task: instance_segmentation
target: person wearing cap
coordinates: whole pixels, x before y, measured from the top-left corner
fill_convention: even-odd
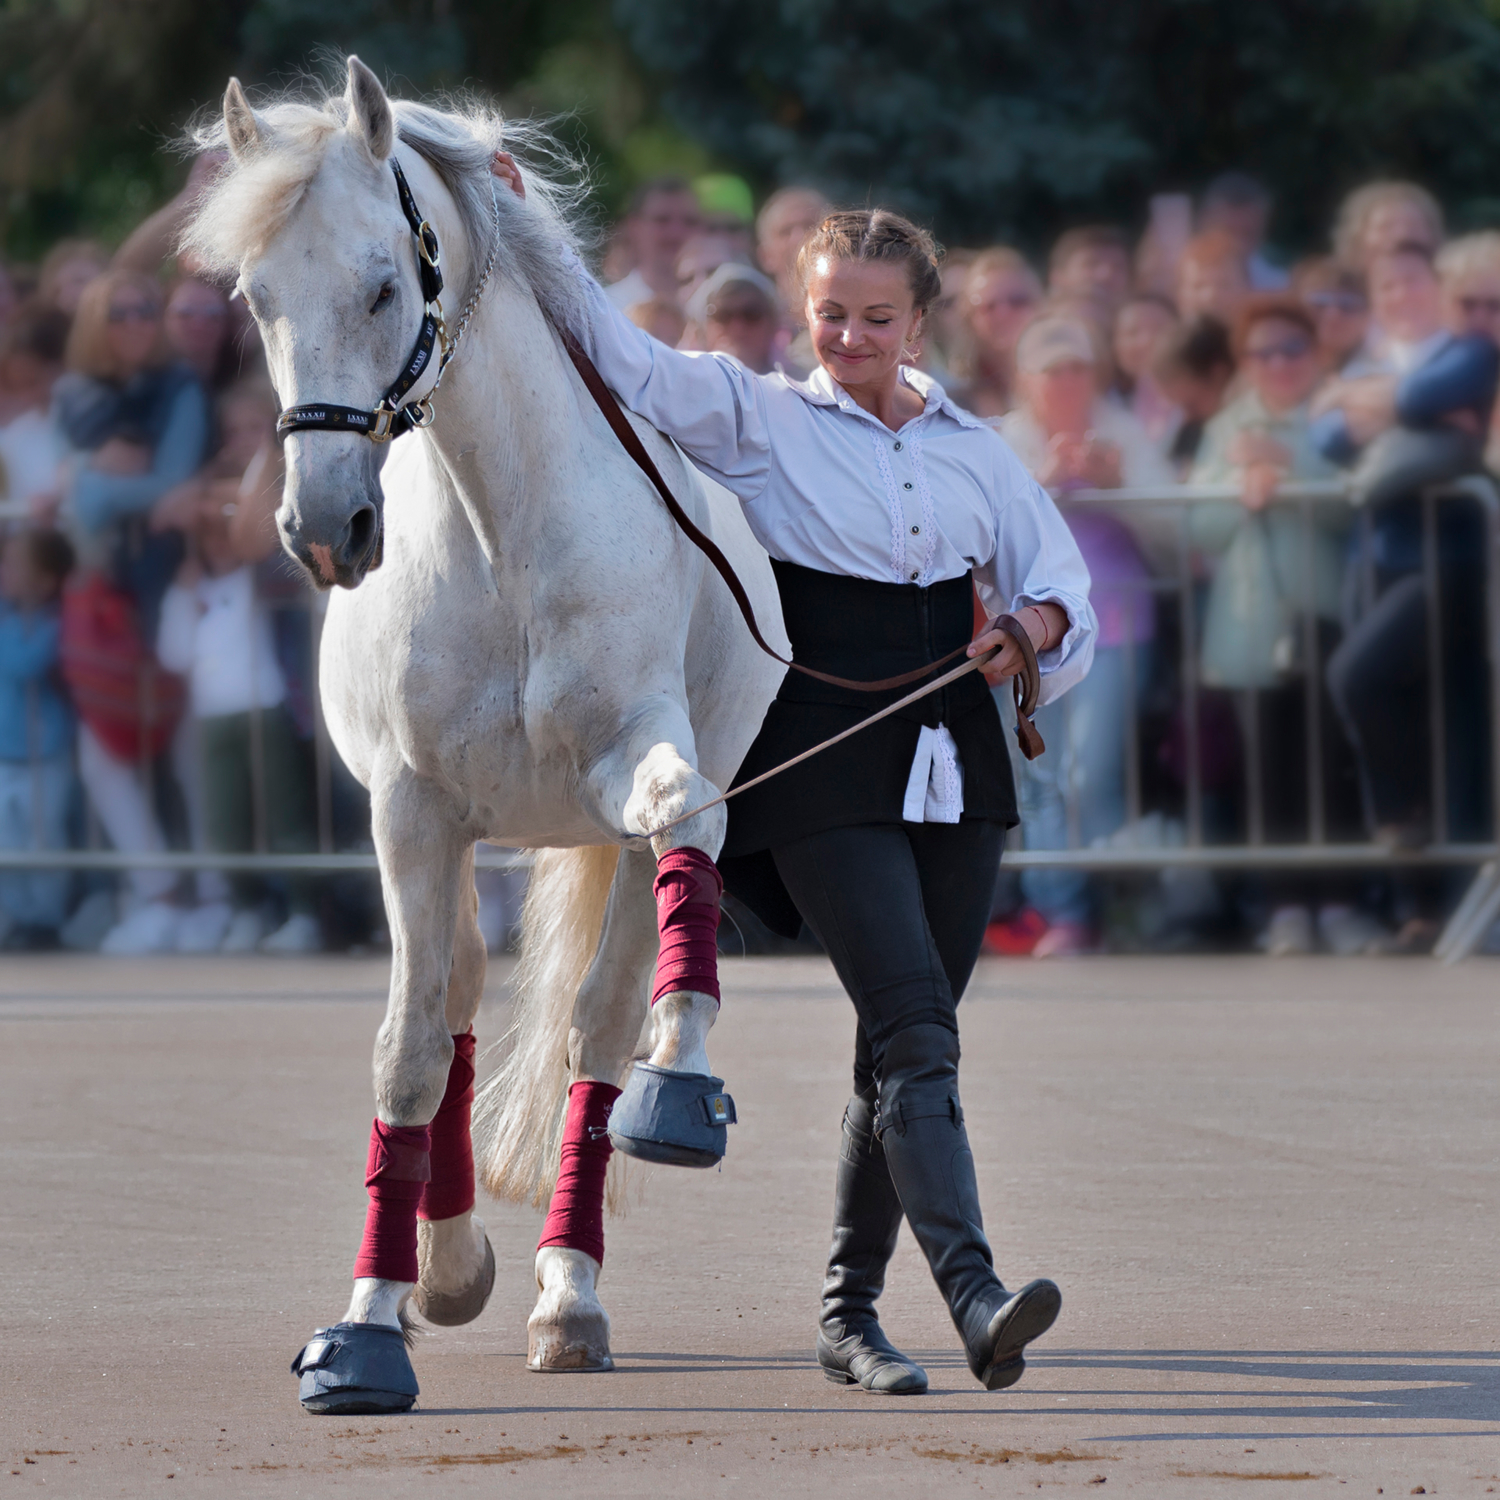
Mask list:
[[[701,332],[701,348],[730,355],[756,374],[769,374],[775,366],[773,350],[777,328],[775,286],[767,278],[747,265],[731,262],[716,269],[690,298],[687,309],[689,319]]]
[[[1019,406],[1000,420],[1000,430],[1039,482],[1060,498],[1062,512],[1093,579],[1091,596],[1100,628],[1091,675],[1063,701],[1042,707],[1036,719],[1050,753],[1040,761],[1019,764],[1022,822],[1026,849],[1066,848],[1070,843],[1070,800],[1076,811],[1075,837],[1084,845],[1115,832],[1125,820],[1125,725],[1131,721],[1128,698],[1132,680],[1138,689],[1147,682],[1154,621],[1147,566],[1136,536],[1119,516],[1098,506],[1065,504],[1068,492],[1111,488],[1162,489],[1175,481],[1169,465],[1132,413],[1100,394],[1102,361],[1089,326],[1078,316],[1053,311],[1035,319],[1022,333],[1016,349]],[[1022,876],[1023,897],[1047,925],[1032,951],[1036,957],[1064,956],[1086,950],[1092,942],[1096,903],[1093,880],[1079,872],[1028,870]]]

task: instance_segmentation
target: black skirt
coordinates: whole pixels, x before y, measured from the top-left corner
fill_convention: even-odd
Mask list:
[[[964,773],[963,818],[1013,826],[1017,821],[1016,798],[1008,749],[995,701],[981,675],[976,671],[728,803],[728,831],[719,864],[727,888],[775,932],[795,936],[802,921],[775,871],[770,849],[834,827],[902,822],[905,793],[921,728],[945,725],[956,742]],[[967,575],[926,588],[850,578],[773,560],[794,661],[855,680],[881,679],[910,671],[966,645],[973,635],[972,583]],[[788,671],[733,784],[740,785],[911,692],[918,683],[876,694],[842,689]]]

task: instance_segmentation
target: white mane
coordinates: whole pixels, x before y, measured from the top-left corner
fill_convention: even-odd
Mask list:
[[[563,248],[580,246],[587,184],[573,159],[541,128],[528,122],[506,122],[499,111],[471,100],[449,110],[396,98],[390,101],[398,138],[431,165],[455,200],[476,272],[488,256],[495,210],[499,213],[501,252],[496,265],[535,295],[541,306],[561,325],[576,321],[581,292],[564,263]],[[263,253],[285,225],[322,164],[329,140],[347,122],[349,106],[344,95],[328,93],[320,99],[285,97],[258,106],[255,114],[265,144],[246,159],[229,158],[182,238],[182,246],[200,256],[210,269],[233,276],[246,258]],[[508,149],[523,159],[527,196],[524,202],[505,190],[492,196],[489,162],[494,150]],[[228,144],[223,120],[218,118],[190,134],[194,150],[222,149]]]

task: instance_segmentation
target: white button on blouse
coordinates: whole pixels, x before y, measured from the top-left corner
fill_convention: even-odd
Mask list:
[[[739,497],[752,530],[772,558],[838,575],[927,586],[972,572],[982,603],[991,615],[1049,601],[1061,606],[1070,622],[1063,639],[1039,656],[1042,703],[1051,702],[1088,673],[1098,624],[1088,602],[1089,576],[1074,539],[1053,503],[991,426],[957,407],[931,377],[903,366],[900,378],[924,400],[924,410],[895,433],[853,401],[821,367],[804,383],[778,373],[758,377],[727,355],[676,351],[652,338],[608,303],[601,289],[579,262],[575,271],[589,291],[590,326],[575,330],[605,380],[624,404],[675,440],[699,467]],[[913,821],[957,821],[962,804],[962,771],[951,735],[941,726],[920,741],[904,816]]]

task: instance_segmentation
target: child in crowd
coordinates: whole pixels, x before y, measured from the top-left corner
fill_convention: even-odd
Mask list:
[[[1152,372],[1163,395],[1179,409],[1182,418],[1165,453],[1180,481],[1186,479],[1199,453],[1207,423],[1222,409],[1237,369],[1228,329],[1216,318],[1200,318],[1177,326],[1166,338],[1153,363]]]
[[[66,848],[68,815],[73,783],[73,717],[57,677],[61,588],[75,561],[70,543],[57,531],[26,529],[11,533],[0,552],[0,848],[42,850]],[[7,949],[53,947],[66,913],[68,875],[59,871],[0,870],[0,940]]]
[[[42,514],[55,508],[60,483],[63,448],[48,412],[53,386],[61,372],[68,327],[65,314],[34,304],[22,308],[7,327],[0,348],[0,466],[0,499]]]
[[[174,497],[179,508],[191,504],[191,514],[184,516],[192,551],[163,601],[157,647],[163,665],[186,676],[197,739],[203,829],[207,846],[216,852],[308,852],[314,845],[308,760],[286,704],[287,683],[277,658],[270,612],[257,597],[253,567],[277,545],[270,519],[279,500],[280,477],[266,396],[256,388],[237,388],[220,401],[220,422],[225,440],[214,469],[191,496]],[[290,909],[286,922],[267,937],[262,883],[242,875],[230,881],[231,902],[210,901],[183,921],[178,945],[197,951],[319,952],[323,944],[308,882],[298,877],[286,882]]]

